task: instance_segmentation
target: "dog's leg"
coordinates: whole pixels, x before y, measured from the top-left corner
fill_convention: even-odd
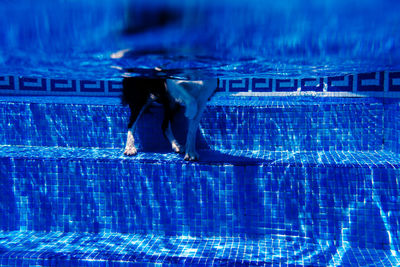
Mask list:
[[[205,108],[205,104],[204,106],[200,107],[197,114],[193,120],[189,120],[189,123],[187,137],[185,151],[185,155],[184,159],[187,160],[198,160],[199,156],[195,149],[196,143],[196,137],[197,131],[200,121],[202,114]]]
[[[147,102],[144,106],[136,106],[130,105],[131,113],[130,120],[128,126],[127,140],[125,148],[124,154],[128,156],[136,155],[137,153],[137,148],[135,147],[134,140],[134,133],[136,129],[137,123],[143,112],[147,107],[150,103],[151,102]]]
[[[194,119],[194,118],[198,112],[198,105],[196,100],[185,88],[185,86],[190,86],[190,82],[186,81],[176,80],[167,80],[166,85],[167,83],[167,88],[170,94],[176,99],[177,99],[183,103],[185,107],[185,116],[189,119]]]
[[[206,107],[207,102],[205,101],[201,103],[199,103],[198,111],[196,115],[193,120],[189,120],[189,123],[187,137],[185,151],[185,155],[184,159],[187,160],[198,160],[199,156],[197,152],[195,147],[196,145],[196,136],[200,121],[202,117],[202,115]]]
[[[185,151],[185,155],[184,160],[198,160],[199,156],[195,149],[196,143],[196,136],[200,121],[202,117],[204,111],[206,107],[208,98],[211,96],[217,87],[218,83],[218,79],[214,79],[210,80],[207,80],[203,82],[201,87],[197,98],[198,102],[197,112],[195,116],[192,120],[189,120],[189,126],[187,136]]]
[[[169,103],[164,103],[164,118],[162,124],[162,131],[164,135],[164,136],[170,143],[174,152],[178,153],[182,153],[183,151],[181,147],[175,138],[172,131],[171,127],[171,123],[173,115],[173,110],[172,112],[170,105],[169,107]]]
[[[189,122],[189,126],[188,130],[186,143],[185,150],[185,155],[184,159],[187,160],[198,160],[199,156],[195,149],[195,144],[196,136],[198,125],[197,120],[190,120]]]
[[[173,134],[171,129],[171,125],[169,123],[167,127],[165,130],[164,134],[169,141],[174,152],[179,153],[183,153],[183,150],[180,145],[175,138]]]

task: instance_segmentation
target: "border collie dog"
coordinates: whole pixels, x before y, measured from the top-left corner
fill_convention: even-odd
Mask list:
[[[180,153],[185,153],[184,160],[197,160],[199,156],[195,149],[196,139],[196,134],[202,114],[206,106],[207,101],[212,95],[218,86],[218,79],[200,80],[196,81],[161,78],[133,77],[127,77],[123,79],[123,86],[122,103],[129,106],[131,111],[128,127],[127,141],[124,154],[129,156],[137,154],[137,150],[134,143],[134,133],[138,120],[145,109],[154,101],[159,103],[163,106],[164,112],[164,116],[161,127],[164,135],[171,144],[173,151]],[[171,129],[171,122],[176,110],[179,105],[185,106],[185,115],[189,121],[185,149],[183,150],[176,140]]]

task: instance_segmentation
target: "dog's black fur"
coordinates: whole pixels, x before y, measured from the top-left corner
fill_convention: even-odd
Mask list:
[[[162,78],[133,77],[132,77],[127,77],[123,79],[123,84],[122,105],[129,105],[131,113],[128,125],[128,129],[132,128],[143,108],[150,102],[156,102],[162,105],[164,110],[164,118],[161,126],[164,136],[169,123],[172,122],[173,117],[179,108],[179,103],[169,95],[166,88],[166,79]]]

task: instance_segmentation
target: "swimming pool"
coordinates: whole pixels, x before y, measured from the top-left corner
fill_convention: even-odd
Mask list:
[[[400,62],[398,29],[399,19],[396,13],[399,3],[391,0],[380,1],[370,0],[360,3],[356,1],[327,1],[323,3],[313,0],[306,3],[300,0],[268,1],[251,0],[245,3],[241,1],[188,1],[184,3],[174,0],[165,1],[155,0],[150,7],[144,0],[132,2],[124,0],[80,1],[38,1],[7,2],[1,5],[0,25],[4,29],[1,36],[1,73],[12,75],[95,80],[102,79],[120,79],[121,72],[111,66],[144,70],[160,67],[167,69],[194,69],[207,71],[209,75],[221,77],[234,77],[277,76],[287,78],[333,76],[387,70],[398,70]],[[132,50],[122,58],[110,58],[116,52],[126,49]]]
[[[299,1],[237,1],[205,2],[155,1],[151,9],[144,1],[102,1],[44,1],[2,4],[0,24],[4,30],[1,37],[0,105],[0,266],[101,266],[166,265],[380,266],[399,265],[400,235],[399,218],[400,114],[399,32],[400,19],[395,12],[398,3],[391,1],[324,1]],[[222,80],[216,94],[209,102],[198,132],[198,143],[201,159],[194,163],[185,162],[180,155],[171,154],[158,126],[162,117],[156,105],[139,123],[136,139],[140,150],[136,157],[122,156],[128,110],[120,104],[121,75],[153,75],[156,66],[176,77],[217,76]],[[186,123],[181,113],[174,126],[178,140],[185,132],[176,127]]]

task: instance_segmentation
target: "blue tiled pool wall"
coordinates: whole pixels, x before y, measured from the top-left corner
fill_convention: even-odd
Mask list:
[[[269,103],[269,106],[248,107],[222,106],[207,109],[201,122],[201,132],[207,144],[213,149],[240,149],[258,151],[278,151],[347,150],[382,150],[383,138],[383,104],[378,102],[370,103],[350,103],[344,104],[315,99],[314,104],[300,104],[287,100],[279,104]]]
[[[397,153],[400,153],[400,103],[396,100],[385,99],[385,117],[384,115],[385,120],[384,124],[385,124],[384,138],[385,142],[384,145],[385,149],[390,150]]]
[[[122,129],[126,129],[126,124],[129,110],[123,108],[118,106],[97,106],[58,104],[16,103],[0,103],[0,115],[4,121],[4,129],[0,134],[1,143],[7,145],[59,146],[84,147],[97,147],[101,148],[114,147],[122,147],[126,137]]]
[[[2,125],[4,130],[0,132],[0,144],[7,145],[48,146],[75,147],[120,148],[124,147],[126,139],[127,125],[130,113],[129,108],[121,106],[119,98],[114,100],[112,105],[93,105],[90,100],[85,104],[67,104],[16,102],[0,102],[0,116],[4,123]],[[135,136],[135,142],[139,149],[160,151],[161,150],[171,149],[162,134],[161,127],[162,114],[163,110],[159,107],[153,107],[143,117],[139,122]],[[175,124],[186,123],[181,116],[176,119]],[[182,134],[177,128],[175,132],[182,142]],[[154,140],[160,140],[160,142],[154,142]]]
[[[199,149],[266,151],[304,151],[323,150],[327,151],[346,150],[382,150],[384,142],[384,128],[393,126],[383,124],[384,106],[382,101],[368,98],[361,99],[357,98],[286,98],[275,97],[251,100],[247,97],[232,97],[228,99],[214,99],[208,106],[202,119],[198,136],[198,145]],[[9,102],[0,100],[0,117],[3,129],[0,133],[0,144],[7,145],[81,147],[122,148],[126,139],[126,127],[130,109],[120,106],[118,98],[114,99],[115,104],[103,105],[90,103],[90,97],[86,104],[31,103],[23,101]],[[161,133],[162,110],[160,107],[153,107],[139,122],[135,137],[137,146],[143,151],[170,151],[169,145]],[[173,128],[178,139],[184,145],[185,121],[182,111],[174,121]],[[388,109],[387,116],[395,116]]]
[[[306,238],[315,242],[322,240],[333,242],[337,246],[400,250],[400,197],[398,185],[399,168],[340,167],[336,166],[324,167],[313,166],[303,167],[263,165],[249,166],[163,163],[151,164],[143,162],[60,159],[56,160],[30,159],[9,159],[1,158],[0,201],[1,230],[21,230],[107,233],[111,232],[172,235],[245,237],[252,238],[267,238],[273,235],[281,235]]]
[[[278,92],[276,93],[301,91],[304,92],[341,92],[365,94],[371,94],[383,96],[400,96],[400,71],[381,71],[368,73],[352,74],[341,76],[330,77],[290,78],[221,78],[220,86],[217,91],[224,92]],[[7,94],[11,95],[20,94],[59,95],[86,95],[101,96],[114,95],[118,94],[121,90],[122,85],[120,80],[99,80],[95,81],[89,80],[56,79],[39,77],[25,77],[4,75],[0,77],[0,94]]]

